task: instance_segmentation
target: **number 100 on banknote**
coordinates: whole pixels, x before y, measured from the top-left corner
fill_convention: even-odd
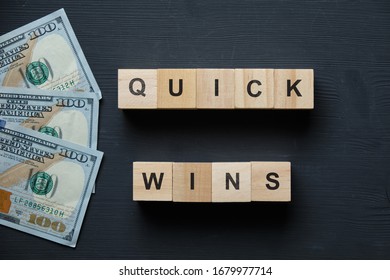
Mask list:
[[[16,125],[8,123],[0,118],[0,224],[65,245],[74,247],[76,243],[102,158],[103,153],[90,148],[81,146]]]
[[[67,90],[89,92],[94,92],[100,100],[101,92],[92,73],[64,10],[62,9],[4,35],[0,36],[0,86],[13,87],[35,88],[49,90]]]

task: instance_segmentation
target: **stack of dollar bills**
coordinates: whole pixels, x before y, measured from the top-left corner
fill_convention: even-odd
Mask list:
[[[90,197],[93,190],[103,153],[97,150],[99,102],[102,95],[64,10],[62,9],[8,33],[0,37],[0,224],[68,246],[75,247]]]

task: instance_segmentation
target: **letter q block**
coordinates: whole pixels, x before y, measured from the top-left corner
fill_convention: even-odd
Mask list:
[[[157,109],[157,69],[118,69],[118,108],[123,109]]]

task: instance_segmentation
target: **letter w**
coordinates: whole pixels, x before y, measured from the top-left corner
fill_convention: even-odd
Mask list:
[[[160,190],[162,183],[164,175],[164,173],[160,173],[159,179],[157,182],[157,178],[156,173],[152,172],[150,176],[148,181],[148,179],[146,173],[142,173],[144,181],[145,187],[148,190],[150,190],[152,183],[153,180],[154,182],[157,190]]]

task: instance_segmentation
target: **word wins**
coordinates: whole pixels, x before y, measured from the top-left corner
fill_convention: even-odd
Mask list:
[[[118,108],[123,109],[243,109],[314,109],[314,71],[310,69],[118,69]]]
[[[133,200],[138,201],[163,201],[186,202],[240,202],[263,201],[291,201],[291,166],[290,162],[224,162],[200,163],[156,162],[133,162]]]

